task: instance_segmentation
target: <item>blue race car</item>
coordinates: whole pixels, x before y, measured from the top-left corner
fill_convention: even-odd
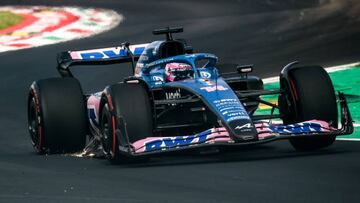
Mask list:
[[[35,149],[40,153],[66,153],[84,150],[87,154],[100,152],[113,162],[122,162],[155,155],[187,150],[205,150],[209,148],[228,148],[268,142],[281,139],[289,139],[291,144],[298,150],[313,150],[329,146],[333,143],[337,135],[347,135],[353,132],[352,121],[344,94],[339,92],[338,96],[340,112],[339,116],[336,95],[331,81],[325,70],[319,66],[298,66],[296,62],[291,63],[284,67],[280,74],[280,89],[264,90],[262,81],[259,77],[247,75],[254,69],[251,65],[236,66],[233,73],[219,74],[217,67],[218,58],[214,54],[204,53],[194,53],[192,47],[183,40],[173,39],[172,33],[182,32],[183,28],[165,28],[152,31],[154,34],[165,34],[167,39],[146,44],[131,45],[124,42],[118,47],[89,50],[61,52],[58,56],[58,70],[61,77],[35,81],[31,86],[28,99],[28,124],[30,136]],[[132,65],[133,75],[116,84],[109,85],[101,92],[84,95],[80,84],[70,71],[71,66],[79,64],[113,64],[116,63],[128,63]],[[267,115],[254,114],[260,104],[269,105],[273,110]],[[262,100],[261,95],[279,94],[278,105]],[[278,109],[280,113],[275,114],[273,109]]]

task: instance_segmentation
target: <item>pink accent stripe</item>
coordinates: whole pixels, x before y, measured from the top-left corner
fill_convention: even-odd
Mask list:
[[[72,59],[81,59],[80,54],[79,56],[78,52],[70,52],[70,55]]]
[[[101,97],[97,97],[93,95],[91,95],[87,101],[87,106],[93,106],[95,107],[95,111],[97,115],[99,112],[99,108]]]

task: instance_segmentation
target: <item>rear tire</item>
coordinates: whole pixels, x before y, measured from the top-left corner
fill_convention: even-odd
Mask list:
[[[86,116],[86,107],[82,91],[79,82],[73,78],[53,78],[36,81],[31,85],[28,100],[28,127],[31,139],[34,147],[38,153],[62,153],[81,151],[85,146],[86,136],[88,132]]]
[[[131,143],[136,141],[153,135],[153,125],[152,110],[148,92],[144,86],[140,84],[135,84],[121,83],[107,87],[103,96],[101,104],[100,121],[100,127],[102,138],[101,138],[104,151],[108,159],[113,163],[123,163],[145,161],[142,159],[135,159],[126,155],[125,153],[121,153],[119,149],[121,147],[129,148]],[[122,118],[124,125],[120,125],[122,121],[118,119]],[[121,129],[121,126],[126,126],[126,129]]]
[[[280,83],[281,89],[284,89],[286,93],[279,96],[279,101],[280,113],[284,115],[284,124],[290,124],[313,119],[322,120],[330,123],[332,127],[337,128],[338,120],[338,115],[336,99],[334,88],[330,78],[326,71],[321,66],[313,66],[311,67],[293,67],[281,72],[285,73],[280,76]],[[335,136],[314,136],[310,137],[294,137],[290,139],[290,142],[295,149],[301,151],[315,150],[329,146],[335,141]]]

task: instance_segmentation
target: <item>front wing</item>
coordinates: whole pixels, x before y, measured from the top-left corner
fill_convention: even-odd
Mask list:
[[[353,123],[345,97],[342,93],[339,93],[340,106],[341,112],[341,128],[337,129],[331,127],[329,123],[321,120],[311,120],[290,125],[274,124],[268,121],[261,121],[254,123],[258,134],[258,140],[252,141],[237,142],[230,137],[228,131],[224,128],[213,128],[194,135],[171,137],[149,137],[130,144],[126,147],[120,147],[119,149],[121,153],[130,156],[143,156],[160,154],[164,154],[172,152],[188,150],[201,149],[215,147],[241,146],[265,143],[277,140],[288,139],[294,137],[325,136],[332,136],[347,135],[353,133]],[[125,125],[120,125],[118,129],[124,129]],[[121,134],[126,134],[126,132],[121,132]],[[128,139],[122,140],[127,141]]]

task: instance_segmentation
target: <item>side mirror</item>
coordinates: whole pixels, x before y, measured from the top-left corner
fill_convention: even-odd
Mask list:
[[[251,72],[253,71],[253,65],[251,64],[249,65],[238,65],[236,68],[238,73],[241,74],[246,74],[246,75]]]
[[[236,74],[238,74],[243,78],[247,78],[248,73],[252,72],[253,70],[253,66],[252,64],[248,65],[241,65],[233,64],[227,63],[229,64],[219,64],[218,67],[224,69],[234,69],[232,68],[236,67],[236,72],[228,72],[222,73],[218,76],[234,75],[239,76]]]

